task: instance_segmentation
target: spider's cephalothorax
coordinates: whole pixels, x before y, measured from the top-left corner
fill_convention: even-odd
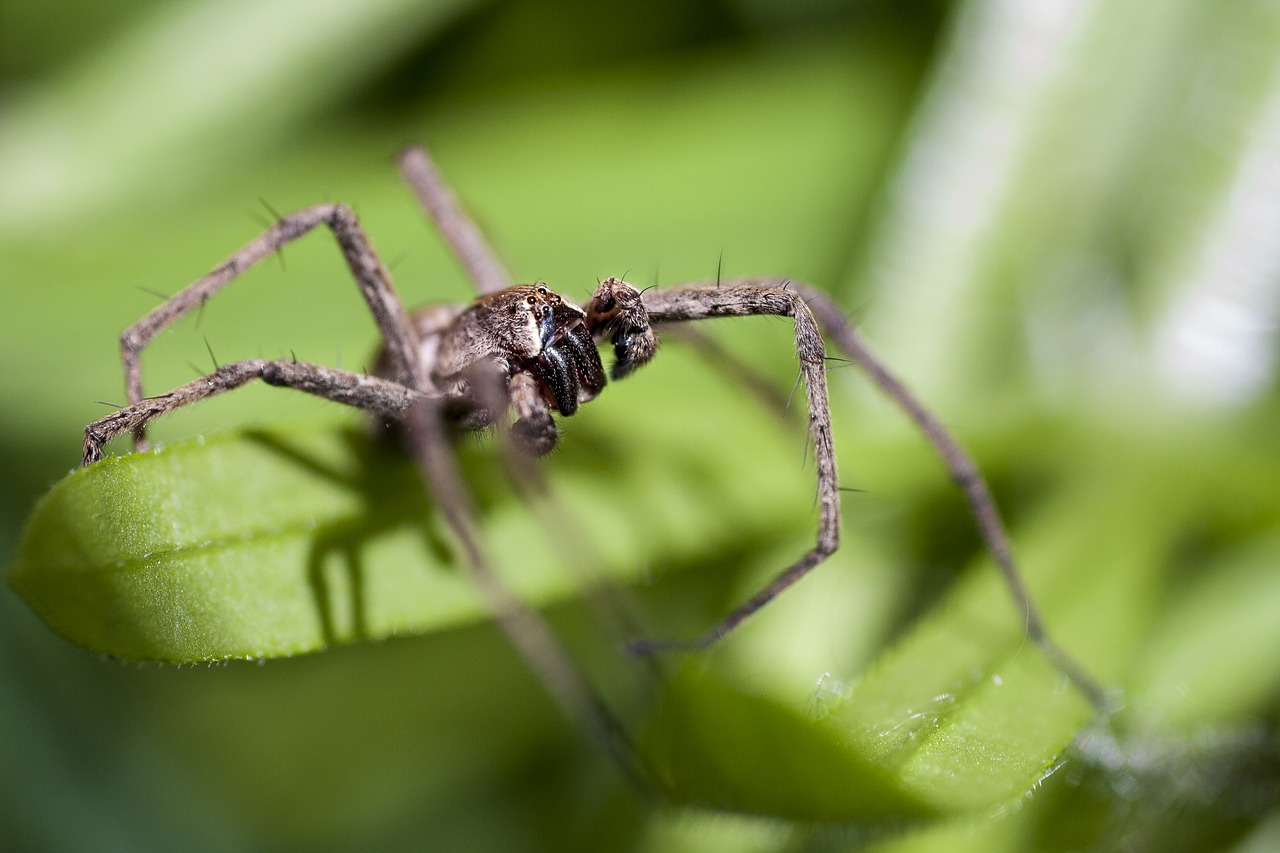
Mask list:
[[[431,306],[414,314],[421,362],[433,388],[451,400],[447,410],[452,420],[466,430],[490,426],[509,402],[518,415],[511,431],[516,447],[527,455],[540,456],[554,448],[559,436],[550,412],[573,416],[580,404],[594,399],[608,382],[596,345],[596,338],[608,336],[615,346],[614,377],[624,376],[653,357],[657,345],[636,287],[611,277],[601,284],[587,312],[542,284],[514,286],[483,296],[460,311]],[[385,352],[379,356],[379,366],[387,364]]]
[[[469,370],[486,361],[509,378],[520,371],[535,376],[547,404],[566,416],[574,414],[579,404],[595,397],[606,384],[604,370],[586,322],[585,312],[542,284],[516,286],[482,297],[461,312],[440,334],[433,365],[428,359],[426,366],[436,387],[446,393],[457,393]]]

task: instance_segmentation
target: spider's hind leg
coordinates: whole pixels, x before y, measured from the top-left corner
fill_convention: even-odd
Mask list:
[[[159,333],[186,314],[198,308],[247,269],[318,227],[327,227],[332,233],[381,333],[387,353],[390,378],[403,386],[418,387],[415,341],[409,319],[392,284],[389,273],[378,257],[352,210],[344,205],[320,204],[283,216],[265,231],[208,273],[159,305],[121,334],[120,344],[128,404],[133,405],[144,401],[140,358],[144,349]],[[144,421],[133,429],[136,450],[146,450]]]
[[[309,363],[281,360],[252,359],[223,365],[210,374],[160,395],[144,399],[120,409],[85,427],[82,463],[88,465],[100,461],[105,444],[124,432],[139,433],[151,420],[174,410],[237,388],[257,379],[277,387],[288,387],[368,411],[384,418],[400,419],[421,393],[393,381]]]
[[[514,594],[490,564],[475,521],[475,514],[449,441],[440,400],[421,396],[409,410],[406,419],[414,456],[423,479],[462,548],[465,564],[476,586],[501,630],[568,716],[582,726],[594,742],[610,755],[637,791],[646,797],[662,798],[662,787],[621,723],[590,684],[574,659],[569,655],[541,616]]]

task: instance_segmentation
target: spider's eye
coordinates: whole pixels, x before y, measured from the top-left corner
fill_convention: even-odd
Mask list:
[[[527,296],[525,301],[531,306],[536,304],[537,300],[535,296],[531,294]]]
[[[558,294],[553,294],[550,300],[553,305],[557,305],[561,303],[562,299]]]
[[[548,292],[547,288],[544,286],[538,286],[538,293],[541,295],[546,296]]]

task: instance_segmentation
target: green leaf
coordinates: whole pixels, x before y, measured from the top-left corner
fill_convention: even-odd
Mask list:
[[[814,699],[820,713],[802,713],[793,696],[772,691],[750,672],[727,681],[716,672],[687,673],[670,686],[647,740],[679,801],[740,811],[760,811],[793,819],[872,822],[988,812],[1022,799],[1058,768],[1063,751],[1097,712],[1028,639],[1007,592],[988,559],[983,556],[937,606],[919,621],[852,686],[829,695],[821,685]],[[1034,594],[1056,639],[1104,684],[1113,684],[1139,641],[1145,603],[1152,600],[1195,498],[1136,472],[1150,469],[1151,461],[1134,450],[1123,465],[1110,459],[1082,467],[1074,483],[1045,504],[1022,530],[1017,545]],[[774,648],[782,649],[791,630],[779,633]],[[1024,449],[1039,456],[1047,449],[1040,443]],[[792,749],[806,758],[791,762]]]
[[[441,629],[483,616],[412,469],[397,450],[355,431],[313,425],[225,434],[144,454],[116,457],[69,475],[44,498],[28,526],[10,582],[55,630],[94,650],[120,656],[180,661],[293,654],[351,640]],[[759,667],[726,672],[713,653],[667,684],[643,746],[679,803],[799,820],[878,824],[981,813],[1017,802],[1049,776],[1093,710],[1026,638],[1005,589],[985,557],[978,557],[965,577],[848,689],[807,698],[761,681]],[[550,463],[574,514],[609,534],[594,541],[606,574],[617,579],[680,552],[692,562],[741,541],[744,531],[785,540],[807,523],[810,477],[787,459],[794,435],[762,418],[749,418],[733,391],[662,378],[636,384],[637,406],[624,408],[625,425],[601,402],[602,421],[575,420],[573,440]],[[1132,658],[1187,521],[1213,493],[1212,476],[1180,490],[1144,473],[1159,469],[1162,451],[1113,445],[1097,460],[1056,442],[1006,435],[1001,444],[1014,459],[1064,458],[1075,472],[1020,525],[1017,542],[1032,588],[1058,640],[1106,683],[1114,683]],[[578,594],[528,510],[512,498],[489,447],[465,442],[461,452],[497,562],[526,600],[543,605]],[[707,403],[701,425],[711,435],[735,425],[752,452],[749,466],[726,443],[676,441],[650,394],[673,406]],[[762,648],[760,632],[794,636],[797,594],[786,596],[742,630],[749,650]],[[1234,477],[1229,492],[1244,507],[1269,490],[1269,472]],[[823,582],[867,555],[846,547],[821,574]],[[875,463],[916,479],[893,446],[875,457]]]
[[[356,431],[306,425],[223,434],[142,454],[114,457],[69,475],[40,502],[28,526],[9,582],[55,631],[90,649],[115,656],[176,662],[296,654],[354,640],[436,630],[484,617],[411,465],[397,449]],[[1006,593],[989,566],[981,565],[947,605],[917,627],[853,691],[818,718],[798,707],[793,694],[771,695],[727,682],[719,674],[687,674],[668,685],[646,738],[646,746],[678,801],[806,820],[902,820],[990,807],[1020,796],[1036,784],[1090,713],[1087,705],[1032,648],[1025,648]],[[677,553],[691,563],[751,536],[787,538],[811,521],[811,475],[794,464],[793,432],[747,412],[730,388],[660,377],[636,384],[637,404],[624,408],[628,425],[613,424],[602,401],[602,425],[581,416],[552,474],[574,516],[589,519],[604,573],[622,580]],[[496,563],[525,600],[543,605],[579,594],[531,513],[513,498],[489,447],[464,442],[461,452]],[[734,427],[752,454],[747,466],[730,443],[678,441],[649,393],[676,407],[704,403],[699,426],[712,436]],[[1054,530],[1097,495],[1090,493],[1046,513],[1045,529]],[[604,424],[613,444],[594,431]],[[610,454],[620,439],[628,452]]]
[[[760,811],[797,820],[874,822],[986,811],[1018,800],[1051,773],[1071,739],[1095,714],[1091,706],[1035,648],[1024,643],[1000,609],[1009,610],[1006,593],[983,574],[966,583],[844,696],[818,702],[820,715],[804,715],[790,701],[722,685],[713,675],[687,676],[671,685],[649,740],[679,801],[740,811]]]
[[[9,582],[54,630],[89,649],[121,657],[181,662],[238,657],[270,657],[315,649],[353,632],[351,606],[355,589],[372,604],[384,600],[379,589],[421,581],[424,559],[386,562],[386,570],[367,574],[354,554],[377,539],[377,547],[413,551],[404,529],[420,528],[425,514],[421,493],[407,464],[351,435],[327,431],[246,434],[168,447],[150,454],[110,458],[69,475],[41,500],[29,523]],[[345,583],[329,567],[345,555],[351,556]],[[392,631],[395,616],[382,611],[371,623]],[[455,596],[435,596],[443,610],[459,608]]]
[[[115,457],[71,473],[40,501],[28,522],[9,582],[52,629],[86,648],[119,657],[177,662],[282,656],[321,649],[337,643],[428,631],[480,618],[484,613],[412,466],[398,449],[353,431],[313,424],[217,435],[143,454]],[[792,450],[803,430],[778,430],[725,387],[709,391],[696,381],[664,390],[660,368],[651,379],[631,382],[639,407],[607,438],[594,432],[610,419],[608,402],[596,404],[603,421],[581,414],[550,466],[572,518],[583,520],[580,530],[544,531],[515,496],[490,447],[478,442],[462,442],[461,455],[480,508],[483,532],[514,590],[536,605],[580,594],[581,584],[550,539],[568,536],[569,551],[582,554],[583,570],[629,580],[678,553],[685,563],[740,541],[745,528],[760,536],[808,524],[813,475],[795,465]],[[696,399],[712,405],[698,424],[710,436],[735,432],[745,444],[675,438],[661,423],[664,406],[693,406]]]
[[[679,802],[736,811],[778,815],[804,821],[878,820],[928,817],[937,814],[933,806],[905,784],[894,768],[881,765],[865,750],[850,746],[844,728],[832,721],[813,719],[781,702],[725,684],[716,677],[687,670],[667,687],[646,744],[658,773]]]

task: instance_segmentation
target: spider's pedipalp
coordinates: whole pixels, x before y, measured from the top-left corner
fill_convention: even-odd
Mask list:
[[[600,283],[588,305],[586,313],[586,326],[596,339],[608,338],[614,347],[615,361],[610,375],[615,379],[623,378],[652,359],[656,352],[658,343],[639,289],[617,278],[609,277]]]

